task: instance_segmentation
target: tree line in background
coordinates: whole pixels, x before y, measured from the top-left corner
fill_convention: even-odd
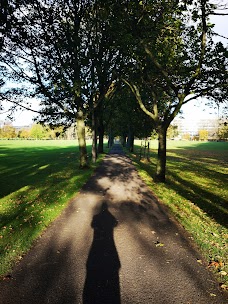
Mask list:
[[[28,127],[15,127],[10,123],[4,123],[0,128],[0,139],[39,139],[52,140],[61,139],[68,140],[77,139],[76,127],[74,124],[66,129],[62,126],[53,128],[39,124],[33,124]],[[210,136],[208,129],[199,129],[198,133],[193,135],[188,132],[181,132],[176,124],[171,124],[167,131],[167,139],[176,140],[187,140],[206,141],[211,140],[218,141],[216,140],[228,141],[228,126],[226,122],[218,124],[217,130]],[[127,131],[120,130],[123,136],[119,137],[121,142],[125,147],[129,147],[129,139],[127,135]],[[141,132],[137,138],[146,140],[151,139],[157,139],[158,134],[153,130],[151,134],[147,133],[146,139]],[[92,135],[92,131],[86,126],[86,138],[91,139]],[[119,130],[116,130],[115,134],[118,135],[119,134]],[[107,134],[104,135],[108,138]]]
[[[60,127],[53,129],[47,126],[43,126],[40,124],[34,124],[29,127],[15,128],[12,124],[8,123],[5,123],[0,129],[0,139],[70,139],[75,139],[73,129],[72,131],[69,135],[65,132],[63,127]]]
[[[97,152],[103,152],[103,136],[108,133],[110,145],[117,134],[126,139],[128,147],[132,150],[135,137],[147,137],[154,129],[158,135],[158,156],[155,180],[165,182],[166,162],[166,148],[167,130],[183,105],[195,98],[205,96],[219,104],[227,100],[227,50],[222,43],[213,43],[213,27],[209,19],[212,14],[221,14],[226,7],[207,0],[192,1],[146,0],[139,1],[119,0],[10,0],[2,2],[2,22],[1,26],[2,34],[0,39],[1,87],[0,99],[8,104],[12,113],[18,108],[31,109],[30,98],[40,98],[39,122],[51,127],[68,126],[76,122],[80,153],[80,166],[85,168],[88,164],[86,144],[85,123],[91,128],[93,141],[92,154],[94,162],[97,157]]]

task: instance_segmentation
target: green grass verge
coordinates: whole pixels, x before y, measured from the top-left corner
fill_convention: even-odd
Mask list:
[[[88,180],[98,163],[85,170],[79,169],[79,154],[77,141],[25,141],[1,140],[0,143],[0,276],[2,276],[10,271],[13,266],[31,247],[34,241],[61,212],[66,206],[71,198],[75,196],[82,186]],[[88,145],[88,153],[91,153],[91,145]]]
[[[228,143],[218,142],[207,142],[203,143],[195,142],[167,141],[167,180],[165,184],[159,183],[155,183],[152,178],[154,174],[155,170],[157,154],[157,141],[150,141],[151,148],[149,161],[144,159],[139,160],[140,146],[140,142],[136,143],[135,152],[131,156],[141,176],[159,200],[166,204],[175,217],[191,235],[197,245],[200,249],[208,264],[209,268],[214,270],[221,284],[222,288],[227,289],[228,283],[228,253],[227,248],[228,242],[228,215],[227,204],[228,190],[227,183]]]

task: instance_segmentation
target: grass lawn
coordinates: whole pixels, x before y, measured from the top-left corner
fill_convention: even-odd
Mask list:
[[[76,194],[91,175],[95,167],[93,164],[89,170],[83,170],[79,169],[79,154],[77,141],[30,141],[0,140],[0,276],[6,274],[13,266],[31,246],[33,242],[42,232],[61,212],[66,206],[70,199]],[[88,152],[91,153],[91,145],[88,145]]]
[[[209,268],[215,271],[221,284],[222,288],[227,289],[228,283],[228,228],[228,211],[227,207],[228,189],[227,177],[228,169],[228,142],[202,142],[168,141],[167,146],[167,182],[164,184],[156,184],[151,177],[155,171],[157,152],[157,141],[150,141],[151,148],[149,162],[146,158],[139,161],[140,146],[141,142],[136,142],[135,152],[131,155],[138,169],[141,176],[148,185],[159,200],[166,204],[178,220],[190,234],[200,249],[206,260]]]

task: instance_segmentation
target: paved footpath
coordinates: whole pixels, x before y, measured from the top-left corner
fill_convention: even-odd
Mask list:
[[[114,145],[110,154],[105,157],[104,161],[78,195],[70,203],[63,213],[47,230],[21,262],[14,268],[11,280],[0,281],[0,304],[7,304],[72,304],[99,304],[172,304],[223,304],[227,303],[227,296],[220,292],[216,282],[206,266],[198,263],[196,259],[201,259],[199,253],[190,245],[188,236],[171,218],[164,207],[158,203],[146,185],[142,182],[130,160],[123,153],[119,145]]]

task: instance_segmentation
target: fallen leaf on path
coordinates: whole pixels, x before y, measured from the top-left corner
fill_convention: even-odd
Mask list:
[[[166,263],[168,264],[174,260],[167,260]]]
[[[197,262],[200,264],[202,264],[202,260],[198,259],[197,258]]]
[[[3,279],[3,280],[8,281],[12,279],[12,276],[10,274],[6,275]]]
[[[222,284],[221,283],[220,288],[224,290],[228,290],[228,285],[224,284]]]
[[[227,272],[225,271],[220,271],[219,273],[224,276],[228,275],[227,274]]]
[[[160,247],[164,246],[164,244],[158,241],[155,243],[156,247]]]

